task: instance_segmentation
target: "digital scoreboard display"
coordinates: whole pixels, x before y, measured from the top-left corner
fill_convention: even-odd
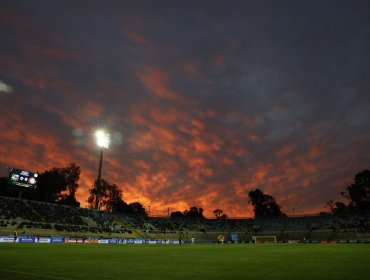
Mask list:
[[[36,173],[31,172],[17,169],[14,169],[10,171],[9,175],[8,184],[10,185],[17,186],[34,189],[37,187],[38,174]]]

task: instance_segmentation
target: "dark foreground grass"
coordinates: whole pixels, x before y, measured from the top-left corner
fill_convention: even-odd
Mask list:
[[[189,279],[193,280],[204,279],[308,279],[370,279],[370,245],[362,244],[296,244],[256,245],[250,244],[228,245],[116,245],[78,244],[18,244],[0,244],[0,279],[90,279]]]

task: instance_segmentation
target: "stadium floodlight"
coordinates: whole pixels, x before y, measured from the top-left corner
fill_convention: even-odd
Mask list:
[[[104,148],[108,149],[110,142],[110,138],[109,134],[102,130],[98,130],[95,134],[97,142],[97,145],[101,148],[100,151],[100,157],[99,166],[98,177],[96,183],[96,192],[95,209],[98,210],[99,206],[99,200],[101,185],[102,162],[103,158],[103,150]]]
[[[104,131],[102,130],[98,130],[95,135],[96,136],[97,144],[99,147],[104,148],[108,148],[110,143],[110,135]]]

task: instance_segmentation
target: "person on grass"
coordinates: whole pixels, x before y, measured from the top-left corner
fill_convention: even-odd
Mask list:
[[[13,238],[13,242],[14,244],[17,240],[18,235],[17,230],[15,230],[13,236],[14,240]]]

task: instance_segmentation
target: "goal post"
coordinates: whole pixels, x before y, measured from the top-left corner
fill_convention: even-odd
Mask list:
[[[257,244],[268,243],[277,243],[277,241],[276,236],[252,236],[252,241]]]

